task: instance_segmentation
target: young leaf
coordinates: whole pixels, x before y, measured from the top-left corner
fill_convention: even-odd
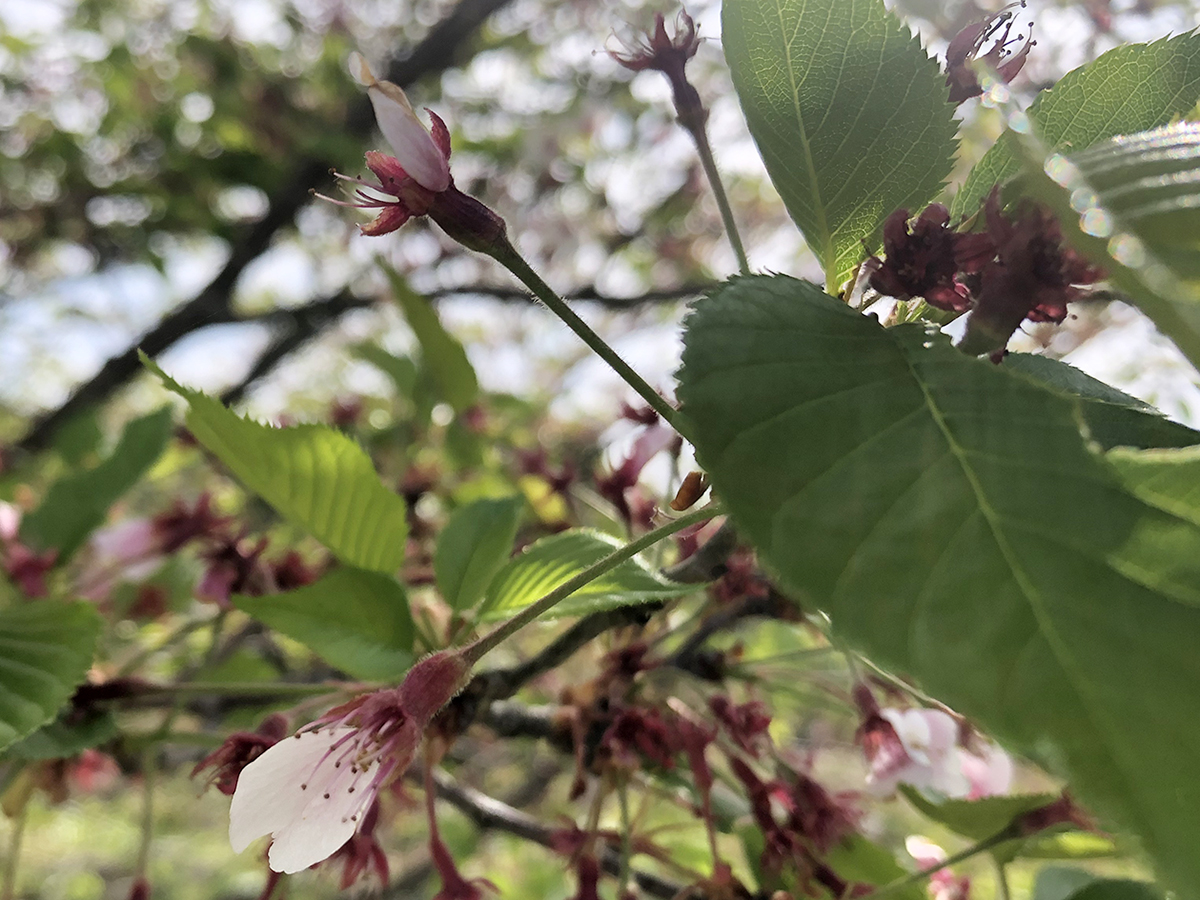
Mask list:
[[[484,621],[506,618],[529,605],[622,546],[621,542],[605,534],[587,529],[575,529],[540,539],[507,564],[492,580],[480,612]],[[580,615],[621,606],[667,600],[696,591],[695,586],[676,584],[663,577],[636,557],[617,566],[561,602],[542,618],[548,619]]]
[[[1106,449],[1121,446],[1144,448],[1159,447],[1180,447],[1200,444],[1200,433],[1180,423],[1170,420],[1152,406],[1094,378],[1064,362],[1039,355],[1020,353],[1013,353],[1005,356],[1003,364],[1006,369],[1026,376],[1046,388],[1082,401],[1081,406],[1089,437]]]
[[[445,330],[429,301],[412,290],[401,276],[388,266],[380,264],[391,285],[393,295],[420,344],[422,366],[429,375],[443,400],[459,413],[470,407],[478,395],[478,385],[475,372],[461,344]]]
[[[479,499],[455,510],[438,538],[434,563],[437,584],[444,600],[454,609],[460,611],[470,609],[483,598],[491,580],[508,559],[511,552],[524,502],[519,496],[501,499]]]
[[[110,506],[135,484],[158,459],[170,438],[172,429],[170,408],[164,408],[128,424],[117,445],[104,461],[90,470],[68,473],[53,484],[40,505],[21,521],[21,537],[29,543],[40,549],[57,548],[59,563],[65,562],[104,520]]]
[[[382,485],[368,456],[356,442],[335,429],[316,425],[276,428],[240,417],[213,398],[179,385],[148,360],[143,360],[168,387],[188,401],[187,426],[199,442],[218,457],[250,489],[274,506],[282,515],[307,530],[347,564],[391,575],[403,564],[407,532],[405,501]]]
[[[723,4],[722,40],[740,102],[773,183],[812,250],[823,265],[831,294],[849,277],[864,255],[861,242],[874,243],[885,217],[899,207],[920,208],[938,192],[951,169],[956,129],[944,75],[902,24],[877,0],[740,0]]]
[[[1069,152],[1082,150],[1105,138],[1152,129],[1190,112],[1200,98],[1200,33],[1193,32],[1147,44],[1128,44],[1108,51],[1097,59],[1068,73],[1052,88],[1039,94],[1028,112],[1050,150]],[[1007,131],[976,165],[952,202],[952,212],[957,216],[973,214],[994,185],[1007,181],[1022,169],[1013,134]]]
[[[355,678],[367,680],[396,680],[411,666],[414,628],[404,589],[394,578],[365,570],[345,567],[333,570],[315,583],[286,593],[258,597],[234,596],[233,602],[236,607],[275,630],[302,643],[328,663]]]
[[[1178,687],[1200,682],[1200,529],[1126,493],[1112,468],[1089,451],[1077,425],[1077,404],[992,365],[960,354],[937,331],[911,325],[885,329],[807,284],[783,277],[736,279],[700,303],[688,322],[680,391],[702,463],[738,528],[803,600],[828,611],[837,630],[879,663],[913,676],[935,695],[982,722],[992,733],[1070,775],[1073,789],[1097,812],[1120,819],[1142,837],[1169,882],[1186,898],[1200,897],[1200,782],[1189,777],[1192,748],[1200,744],[1200,699]]]
[[[36,602],[0,609],[0,750],[52,721],[86,675],[92,663],[94,648],[103,623],[91,603],[40,600]]]

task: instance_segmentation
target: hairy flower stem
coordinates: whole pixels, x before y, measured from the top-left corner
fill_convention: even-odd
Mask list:
[[[643,379],[556,294],[536,273],[506,239],[499,244],[488,248],[486,252],[503,265],[570,328],[584,343],[596,353],[667,422],[683,436],[688,437],[679,413]]]
[[[716,503],[675,519],[616,550],[550,592],[474,643],[462,649],[461,656],[472,665],[493,648],[564,599],[632,557],[667,537],[690,526],[722,514],[720,506]]]
[[[750,268],[747,255],[709,142],[703,120],[696,122],[685,121],[681,116],[678,121],[691,135],[696,145],[698,154],[718,206],[726,234],[737,259],[741,274],[750,275]]]

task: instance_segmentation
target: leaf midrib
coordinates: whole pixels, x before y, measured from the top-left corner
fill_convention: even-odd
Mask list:
[[[1069,681],[1085,712],[1098,732],[1107,737],[1106,754],[1113,762],[1115,771],[1124,782],[1123,792],[1139,810],[1140,832],[1153,833],[1149,819],[1140,813],[1141,797],[1133,788],[1127,772],[1137,769],[1137,760],[1126,761],[1119,730],[1098,705],[1087,687],[1088,677],[1081,671],[1068,646],[1063,640],[1044,606],[1043,600],[1022,566],[1002,527],[1002,517],[991,506],[981,483],[968,459],[968,453],[957,441],[923,379],[905,353],[905,363],[911,376],[921,391],[932,419],[947,443],[975,497],[977,505],[1018,588],[1027,601],[1040,633]]]
[[[834,266],[833,236],[828,224],[822,199],[819,182],[799,97],[799,86],[796,80],[796,71],[793,65],[791,42],[795,35],[783,41],[783,45],[788,81],[791,91],[793,108],[799,128],[802,149],[819,228],[822,236],[822,255],[827,271],[827,279],[834,277],[828,270]],[[786,33],[786,24],[781,0],[777,0],[775,5],[779,23],[781,35]]]

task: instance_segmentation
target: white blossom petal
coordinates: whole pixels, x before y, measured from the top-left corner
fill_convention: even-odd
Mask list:
[[[241,852],[258,837],[269,834],[274,838],[269,854],[271,869],[291,875],[327,858],[344,844],[356,831],[363,809],[374,797],[368,789],[370,771],[353,770],[346,762],[336,766],[337,754],[330,755],[330,745],[352,733],[354,729],[341,728],[316,732],[305,732],[277,743],[241,771],[230,809],[230,841],[235,852]]]
[[[300,871],[329,857],[352,837],[358,827],[366,807],[373,798],[373,792],[367,790],[373,769],[355,770],[345,763],[335,770],[330,760],[321,766],[320,776],[327,776],[310,782],[308,789],[309,800],[298,817],[276,832],[267,857],[272,870],[289,874]]]
[[[329,733],[306,732],[278,742],[249,764],[240,773],[230,809],[230,842],[235,852],[241,852],[254,840],[282,828],[299,815],[308,798],[300,786],[311,778],[318,764],[328,751],[333,736]]]
[[[405,171],[421,186],[436,193],[449,187],[450,178],[448,161],[434,142],[430,132],[417,116],[402,90],[390,82],[376,81],[367,88],[379,127]]]

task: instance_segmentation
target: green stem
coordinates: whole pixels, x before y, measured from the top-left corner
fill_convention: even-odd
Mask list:
[[[621,834],[620,864],[618,873],[617,892],[618,897],[624,896],[630,881],[632,847],[631,822],[628,799],[628,781],[623,776],[617,786],[617,793],[620,816]]]
[[[510,243],[505,241],[502,247],[490,249],[490,254],[513,274],[540,300],[553,312],[591,349],[596,353],[667,422],[686,438],[688,434],[682,424],[680,414],[639,375],[562,300],[536,273]]]
[[[1010,891],[1008,883],[1005,865],[997,859],[994,859],[996,874],[996,881],[997,885],[996,892],[997,900],[1010,900]]]
[[[859,900],[874,900],[897,892],[910,885],[925,881],[941,869],[957,864],[1006,842],[1021,837],[1016,825],[1010,825],[995,834],[926,869],[908,875],[884,885],[873,891],[862,896]]]
[[[462,656],[472,665],[488,652],[511,635],[539,617],[559,602],[650,546],[683,529],[722,514],[720,506],[714,503],[701,509],[680,517],[652,531],[616,550],[551,591],[475,642],[462,649]]]
[[[16,880],[23,835],[28,816],[29,800],[25,800],[13,823],[13,830],[10,841],[8,857],[4,865],[2,888],[0,886],[0,900],[12,900],[15,896]]]
[[[141,834],[135,868],[135,879],[146,879],[148,870],[150,851],[153,834],[154,788],[157,771],[157,745],[152,745],[143,752],[142,759],[143,801],[140,826]]]
[[[693,128],[684,122],[684,126],[692,136],[697,148],[698,154],[717,203],[727,236],[737,259],[741,274],[750,275],[750,266],[722,180],[703,124]]]

